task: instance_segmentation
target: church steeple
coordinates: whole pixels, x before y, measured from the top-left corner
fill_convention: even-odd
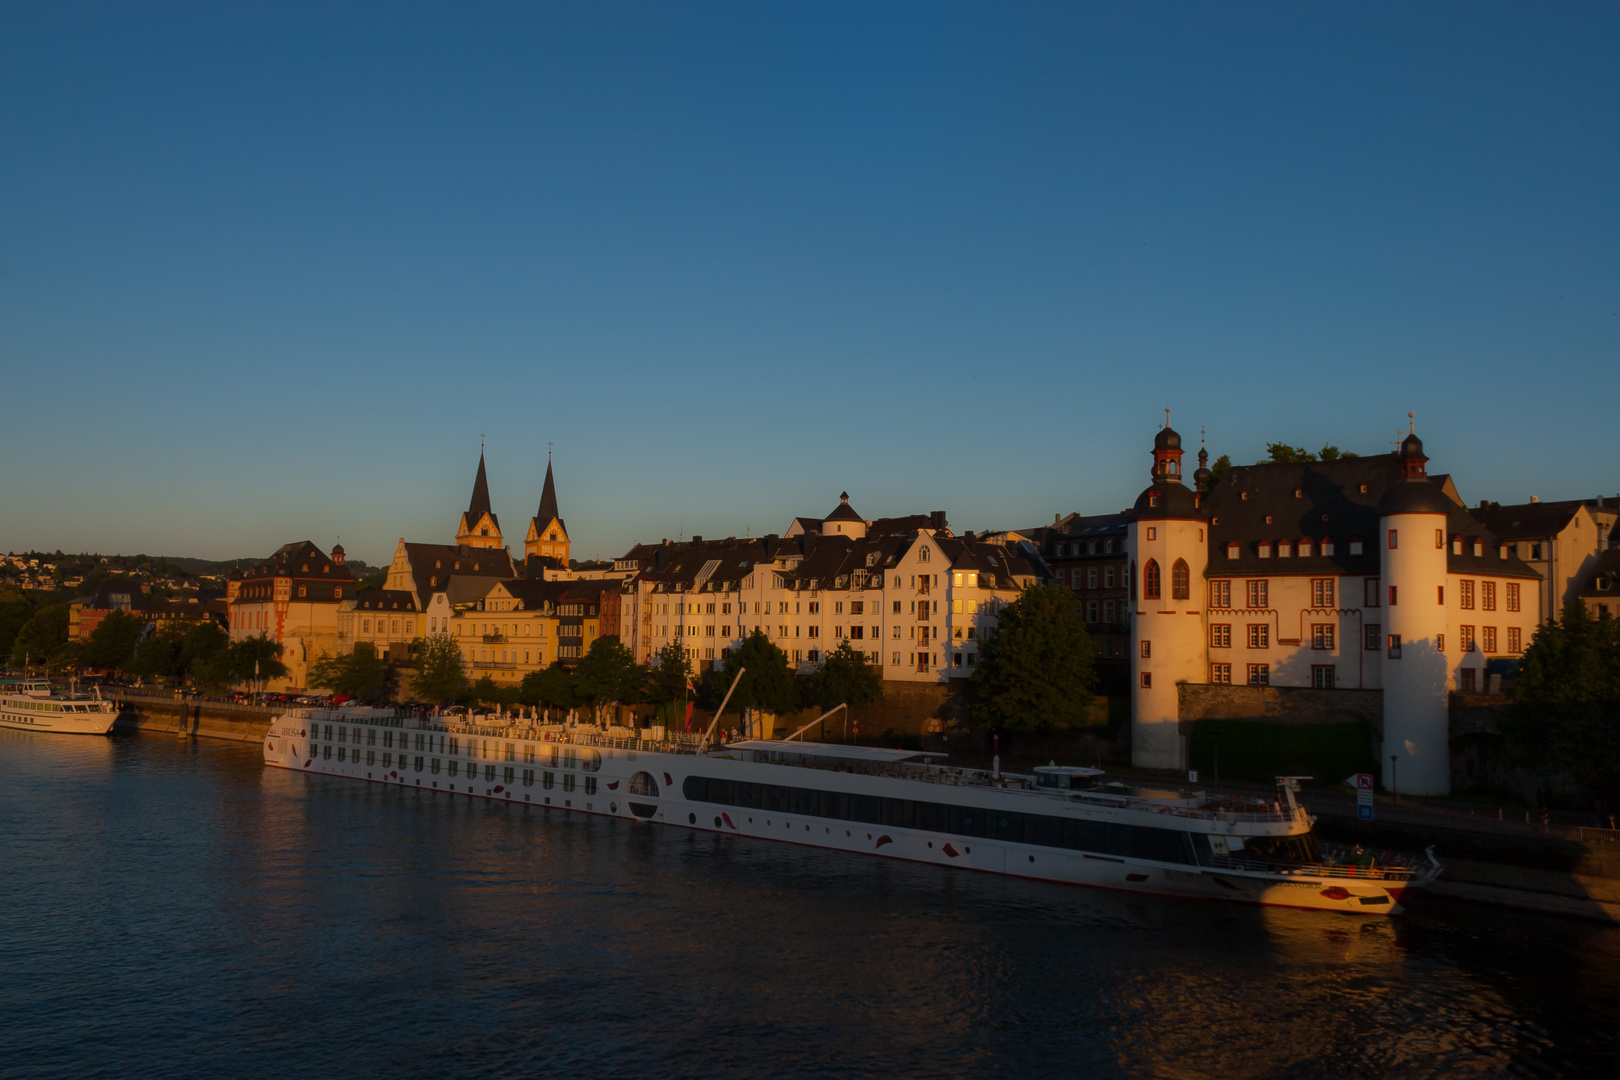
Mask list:
[[[551,461],[548,454],[548,463],[536,520],[548,522],[559,517],[552,466]]]
[[[457,544],[477,548],[499,548],[503,546],[503,540],[496,516],[491,507],[484,456],[482,448],[469,506],[459,522],[456,538]]]
[[[560,516],[551,459],[548,451],[547,468],[541,496],[536,516],[531,520],[524,545],[526,559],[537,557],[555,560],[557,564],[566,567],[569,561],[570,543],[565,524]]]

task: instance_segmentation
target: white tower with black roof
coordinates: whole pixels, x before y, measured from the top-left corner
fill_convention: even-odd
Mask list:
[[[1203,581],[1207,557],[1206,522],[1199,496],[1183,483],[1181,467],[1181,436],[1168,426],[1168,409],[1165,426],[1155,437],[1151,486],[1141,493],[1131,513],[1129,537],[1132,618],[1134,623],[1132,669],[1132,763],[1141,768],[1186,769],[1188,760],[1187,739],[1181,727],[1178,682],[1204,682],[1205,673]]]
[[[1383,680],[1384,741],[1381,762],[1385,787],[1415,794],[1443,795],[1451,792],[1448,708],[1448,668],[1443,642],[1448,620],[1444,590],[1447,579],[1446,528],[1452,504],[1426,474],[1426,456],[1414,429],[1401,443],[1396,459],[1400,475],[1379,502],[1382,598],[1385,605]]]

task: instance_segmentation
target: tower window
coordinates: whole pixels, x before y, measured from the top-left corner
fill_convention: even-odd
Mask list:
[[[1144,599],[1159,599],[1161,595],[1161,570],[1156,560],[1150,559],[1144,568],[1143,575]]]
[[[1190,574],[1188,564],[1183,560],[1178,558],[1172,567],[1172,599],[1184,600],[1190,597]]]

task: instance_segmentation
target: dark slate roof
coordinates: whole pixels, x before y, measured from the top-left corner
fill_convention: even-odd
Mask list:
[[[1497,536],[1509,541],[1550,538],[1557,535],[1567,527],[1585,501],[1581,500],[1503,505],[1499,503],[1482,502],[1472,513],[1475,518],[1488,525]]]
[[[1620,548],[1611,548],[1600,553],[1592,566],[1584,576],[1578,592],[1581,597],[1602,600],[1620,601]]]
[[[472,496],[466,514],[468,527],[476,524],[484,514],[489,514],[498,529],[498,519],[492,512],[488,488],[484,456],[481,450]]]
[[[517,576],[510,554],[503,549],[483,548],[464,548],[453,545],[424,544],[407,542],[405,546],[418,596],[424,608],[431,593],[444,589],[449,578],[456,576],[468,576],[492,578],[508,578]]]
[[[810,533],[819,532],[823,519],[806,516],[796,516],[790,525],[797,525],[801,531]]]
[[[346,565],[336,564],[316,545],[307,540],[284,545],[267,559],[242,572],[241,577],[245,580],[279,576],[330,581],[353,579]]]
[[[841,494],[839,505],[822,520],[827,521],[865,521],[850,505],[848,501],[849,497],[847,491]]]
[[[1178,480],[1161,479],[1156,481],[1140,494],[1131,512],[1134,520],[1200,519],[1206,516],[1199,496]]]
[[[107,581],[100,585],[93,598],[82,598],[85,607],[91,610],[111,610],[115,609],[137,611],[145,610],[148,606],[146,595],[142,591],[139,584],[133,581]]]
[[[1463,555],[1448,555],[1449,571],[1534,578],[1540,576],[1516,557],[1500,558],[1497,537],[1446,494],[1443,475],[1416,481],[1401,481],[1396,474],[1395,454],[1386,454],[1327,462],[1275,463],[1233,467],[1203,502],[1211,520],[1208,575],[1251,574],[1379,574],[1379,503],[1397,485],[1419,494],[1419,502],[1447,515],[1447,551],[1453,536],[1463,538]],[[1296,545],[1301,538],[1313,541],[1311,557],[1277,558],[1275,544],[1286,539]],[[1272,558],[1259,558],[1261,540],[1273,544]],[[1321,540],[1334,541],[1334,555],[1321,555]],[[1473,537],[1482,540],[1484,555],[1471,555]],[[1350,554],[1350,540],[1363,541],[1360,555]],[[1228,547],[1235,541],[1239,548],[1237,559],[1227,558]]]
[[[1060,525],[1034,530],[1019,530],[1035,539],[1046,558],[1094,558],[1117,559],[1126,553],[1121,543],[1112,553],[1101,550],[1095,555],[1062,555],[1063,547],[1070,543],[1101,539],[1123,539],[1128,531],[1130,515],[1127,511],[1113,514],[1085,516],[1073,515],[1061,520]]]
[[[538,529],[542,529],[554,519],[562,522],[558,508],[552,466],[549,458],[541,497],[535,521]],[[566,533],[565,522],[563,528]]]
[[[366,610],[416,611],[416,604],[414,595],[406,590],[365,589],[358,593],[356,599],[356,608]]]

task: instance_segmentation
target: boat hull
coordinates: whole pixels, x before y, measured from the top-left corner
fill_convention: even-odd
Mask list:
[[[312,756],[303,722],[274,725],[265,745],[265,764],[271,767],[364,781],[463,798],[473,798],[772,841],[1049,882],[1148,895],[1385,916],[1401,912],[1400,895],[1413,884],[1406,879],[1383,881],[1373,871],[1364,878],[1293,873],[1260,873],[991,840],[981,837],[715,803],[685,796],[688,777],[731,779],[748,783],[782,783],[786,772],[803,782],[828,779],[818,771],[739,761],[717,756],[601,748],[599,767],[591,772],[541,766],[518,757],[467,763],[445,756],[408,755],[408,766],[381,764],[382,754],[374,748],[339,747],[323,742]],[[890,781],[913,789],[931,787],[914,782]],[[471,779],[463,772],[470,764],[476,771]],[[459,775],[447,772],[454,759]]]

